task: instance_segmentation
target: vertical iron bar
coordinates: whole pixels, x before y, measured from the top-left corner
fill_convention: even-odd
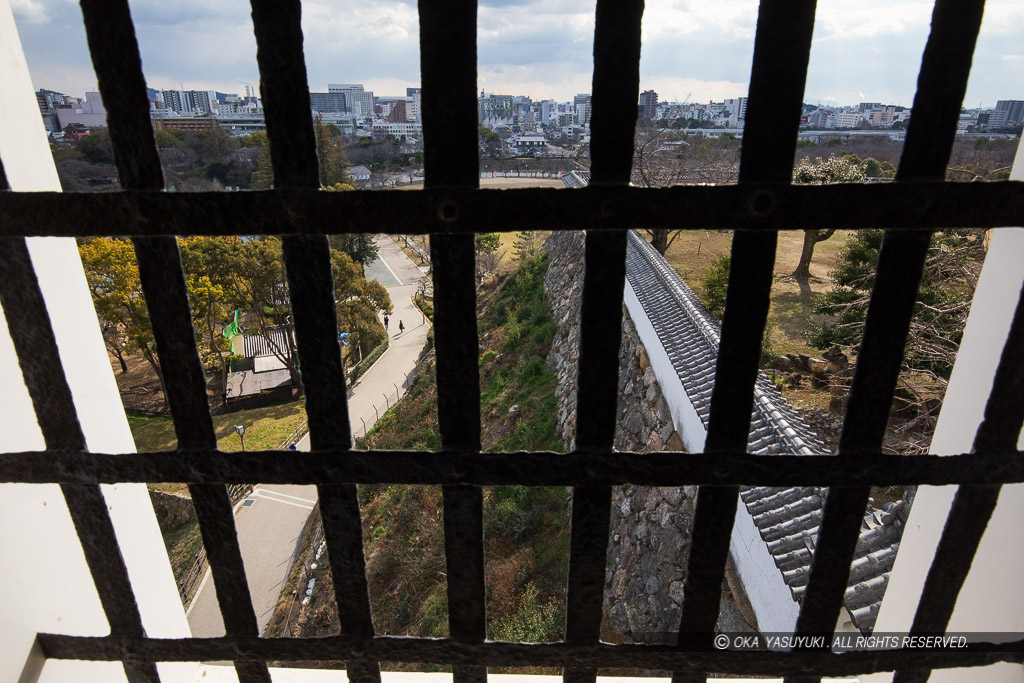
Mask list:
[[[425,188],[475,188],[479,187],[476,103],[476,32],[477,8],[475,0],[419,0],[419,8],[425,179]],[[443,450],[480,449],[479,387],[475,284],[475,253],[473,236],[432,233],[430,243],[435,295],[435,338],[439,428]],[[474,486],[444,486],[443,494],[449,630],[451,639],[480,643],[486,638],[482,489]],[[454,683],[479,683],[486,680],[485,666],[453,666]],[[458,221],[461,212],[454,200],[443,200],[437,208],[439,227]]]
[[[42,293],[32,265],[25,238],[0,238],[0,298],[10,334],[47,449],[86,450],[86,443],[78,419],[71,392],[61,366],[59,352]],[[146,635],[127,571],[101,489],[98,485],[62,484],[61,488],[112,635],[143,639]],[[123,664],[126,676],[131,683],[158,683],[160,679],[154,662]],[[6,178],[0,165],[0,192],[8,189]]]
[[[312,370],[302,374],[311,449],[350,449],[351,439],[344,373],[338,341],[332,266],[329,246],[326,235],[291,235],[282,237],[283,255],[293,312],[300,368]],[[302,49],[301,8],[299,1],[252,0],[251,5],[275,188],[315,188],[321,185],[306,70]],[[316,487],[342,633],[359,638],[373,638],[374,631],[368,595],[360,513],[356,485],[324,482]],[[347,663],[348,677],[356,683],[380,683],[379,665],[376,661],[354,660]]]
[[[581,307],[580,351],[578,367],[576,447],[608,452],[613,449],[616,415],[627,231],[589,232],[585,237],[585,268]],[[589,187],[599,193],[603,187],[627,186],[631,174],[638,98],[643,0],[598,0],[595,15],[593,91],[591,101],[591,177]],[[570,552],[567,585],[566,642],[598,644],[602,617],[611,498],[610,486],[576,486],[572,491]],[[594,683],[597,667],[565,667],[563,674],[565,683]]]
[[[80,0],[88,43],[100,90],[108,111],[108,124],[115,161],[122,189],[160,190],[164,184],[152,126],[138,46],[127,0]],[[205,377],[197,351],[178,248],[173,235],[133,239],[141,282],[150,315],[168,402],[173,417],[179,450],[217,447],[205,389]],[[225,486],[189,484],[189,488],[198,519],[228,637],[259,635],[237,539],[230,501]],[[241,683],[269,683],[270,679],[266,664],[240,661],[236,666]]]
[[[759,8],[739,182],[767,181],[790,182],[816,7],[814,0],[790,2],[762,0]],[[762,336],[768,313],[777,239],[775,232],[758,233],[737,231],[733,238],[727,296],[704,451],[708,453],[746,450],[753,406],[753,391],[758,371]],[[703,649],[709,646],[718,619],[722,585],[738,501],[738,487],[704,487],[699,488],[688,566],[678,646]],[[673,673],[673,683],[705,680],[705,676]],[[760,203],[769,209],[775,199],[768,193],[755,199],[755,211]]]
[[[877,270],[846,410],[837,457],[857,457],[858,453],[880,450],[884,434],[932,232],[886,232],[880,250]],[[956,123],[966,88],[973,52],[983,13],[984,0],[937,0],[933,11],[932,28],[924,52],[914,104],[916,115],[911,122],[896,178],[897,182],[943,179],[956,132]],[[832,633],[837,622],[870,490],[868,486],[831,487],[825,508],[802,609],[796,626],[799,634]]]

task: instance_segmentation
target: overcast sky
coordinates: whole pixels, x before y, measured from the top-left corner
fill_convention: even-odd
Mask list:
[[[864,101],[912,105],[917,72],[927,35],[932,3],[924,0],[819,0],[805,102],[853,104]],[[594,3],[577,0],[481,0],[478,24],[478,86],[490,92],[564,101],[591,89]],[[757,0],[648,0],[644,17],[641,90],[654,89],[662,100],[718,101],[747,94],[757,10]],[[223,92],[243,93],[243,82],[259,83],[248,3],[241,0],[131,0],[131,6],[139,37],[146,79],[153,88],[217,89]],[[362,83],[378,95],[404,95],[406,87],[419,85],[418,24],[415,2],[305,0],[303,24],[309,84],[313,91],[325,91],[328,83]],[[70,0],[11,0],[35,86],[77,95],[96,88],[77,2]],[[965,106],[993,106],[997,99],[1024,99],[1024,3],[1019,0],[988,0]]]

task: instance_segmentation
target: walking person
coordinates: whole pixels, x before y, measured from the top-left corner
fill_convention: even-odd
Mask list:
[[[383,317],[383,322],[386,332],[388,329],[389,321],[389,317],[385,314]]]
[[[399,326],[400,334],[404,332],[404,325],[402,321],[400,319]]]

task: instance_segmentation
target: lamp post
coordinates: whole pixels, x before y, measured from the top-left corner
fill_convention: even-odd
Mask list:
[[[242,452],[245,452],[245,448],[244,439],[245,428],[243,424],[238,424],[240,425],[235,425],[235,429],[239,436],[241,441]]]

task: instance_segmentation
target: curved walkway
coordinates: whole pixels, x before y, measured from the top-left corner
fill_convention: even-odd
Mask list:
[[[390,317],[389,331],[391,345],[380,358],[349,390],[349,414],[353,433],[360,435],[374,424],[378,413],[382,415],[398,394],[405,395],[404,384],[424,345],[429,326],[413,302],[419,280],[425,275],[389,238],[379,236],[376,241],[380,258],[366,268],[366,276],[384,285],[392,299],[394,310]],[[316,501],[316,486],[260,486],[235,508],[235,524],[257,620],[261,633],[268,624],[292,565],[303,527]],[[207,569],[207,574],[187,612],[188,621],[194,637],[222,637],[225,632],[210,573]],[[309,434],[297,443],[297,450],[309,450]],[[405,324],[404,333],[398,330],[399,320]]]

